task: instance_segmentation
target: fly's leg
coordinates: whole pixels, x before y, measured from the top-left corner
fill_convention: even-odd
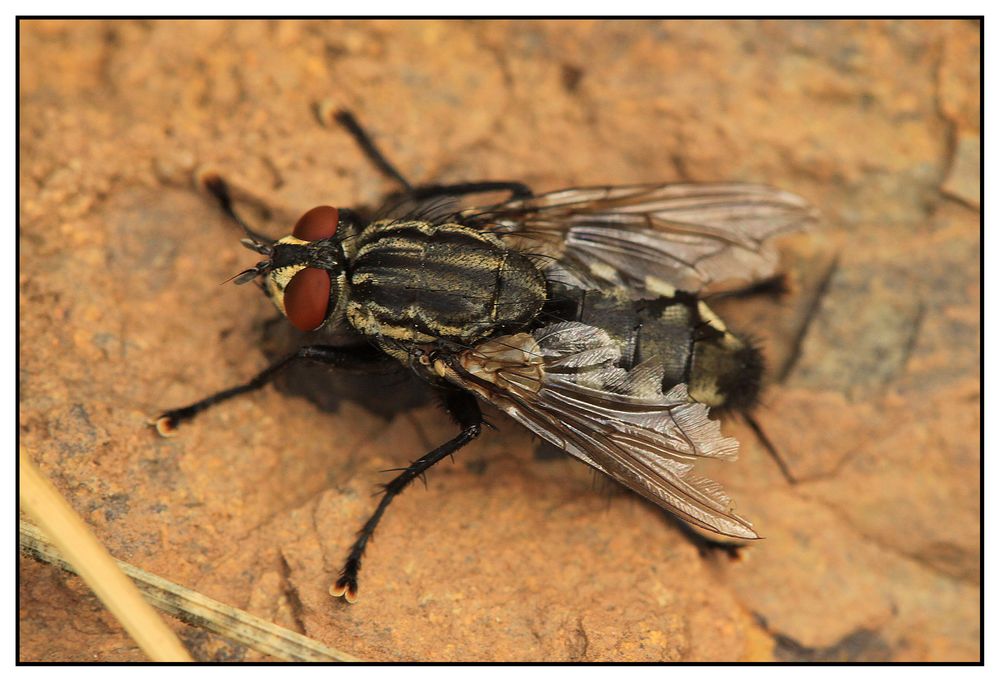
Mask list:
[[[412,189],[407,195],[415,199],[428,199],[443,196],[455,197],[464,195],[491,192],[510,192],[509,200],[529,198],[533,196],[532,190],[523,183],[511,181],[477,181],[445,185],[423,185]]]
[[[299,360],[308,360],[343,368],[348,367],[370,366],[382,363],[386,360],[386,356],[370,346],[360,346],[352,348],[337,348],[319,345],[309,345],[301,347],[294,353],[271,365],[247,382],[216,393],[187,406],[165,412],[150,422],[162,436],[169,437],[179,423],[188,421],[207,409],[231,398],[258,390],[274,379],[278,374],[292,363]]]
[[[332,118],[343,127],[352,137],[367,157],[377,169],[390,179],[394,180],[406,191],[412,190],[412,186],[379,149],[351,112],[342,109],[333,113]],[[324,116],[324,112],[320,111],[321,123]]]
[[[454,453],[480,435],[484,420],[476,399],[472,394],[462,391],[448,391],[443,393],[444,407],[460,426],[461,432],[454,438],[426,454],[402,470],[398,476],[384,486],[382,497],[375,511],[359,532],[343,566],[339,577],[329,591],[332,596],[343,597],[350,603],[356,602],[358,589],[358,576],[364,551],[378,524],[392,500],[414,480],[440,460]]]
[[[522,183],[507,181],[484,181],[461,183],[446,185],[428,185],[414,186],[404,177],[379,149],[351,112],[342,109],[332,113],[332,118],[346,129],[373,165],[382,173],[399,184],[403,188],[402,196],[407,199],[420,200],[430,199],[440,196],[460,196],[470,194],[505,191],[510,193],[510,199],[525,198],[533,196],[531,189]],[[321,119],[325,115],[321,112]]]
[[[208,174],[201,180],[204,186],[218,202],[222,211],[240,227],[249,238],[258,244],[263,245],[272,244],[274,240],[258,232],[253,228],[241,217],[237,214],[233,206],[231,195],[227,184],[220,175]]]
[[[798,481],[792,472],[790,468],[754,416],[747,411],[742,414],[743,419],[754,432],[758,439],[777,466],[783,477],[789,485],[796,485]]]
[[[717,292],[706,296],[704,300],[713,301],[728,298],[742,299],[763,296],[778,299],[788,294],[789,290],[785,274],[777,274],[739,288]]]

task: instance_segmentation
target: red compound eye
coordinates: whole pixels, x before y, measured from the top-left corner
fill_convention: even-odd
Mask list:
[[[304,241],[314,241],[329,238],[336,232],[339,218],[339,210],[330,206],[318,206],[305,213],[297,222],[293,231],[293,236]]]
[[[298,328],[303,331],[311,331],[321,326],[326,317],[331,291],[331,279],[328,271],[318,268],[306,267],[294,275],[286,287],[284,293],[284,305],[287,318]]]

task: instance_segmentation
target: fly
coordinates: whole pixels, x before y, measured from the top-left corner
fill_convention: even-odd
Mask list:
[[[775,237],[804,228],[814,213],[801,197],[768,187],[748,184],[659,184],[574,188],[536,195],[523,183],[495,181],[413,186],[387,161],[350,113],[335,115],[377,167],[403,188],[372,219],[348,209],[319,206],[303,214],[288,236],[274,240],[255,231],[235,212],[226,183],[216,175],[203,180],[226,214],[245,230],[243,244],[263,258],[234,278],[237,284],[257,281],[273,304],[297,328],[350,343],[304,345],[249,381],[159,416],[154,423],[163,436],[214,404],[260,388],[293,362],[307,360],[337,367],[373,367],[388,360],[404,364],[433,385],[461,430],[455,437],[412,462],[385,486],[380,500],[350,550],[330,594],[356,601],[362,556],[391,499],[432,466],[480,436],[484,422],[479,401],[495,406],[552,444],[692,524],[734,538],[757,539],[752,523],[738,515],[721,486],[693,471],[699,458],[735,460],[739,444],[723,435],[709,408],[747,410],[757,398],[764,362],[754,345],[727,329],[705,302],[708,292],[722,284],[762,282],[774,275],[777,259],[769,244]],[[508,196],[498,203],[462,209],[460,198],[500,191]]]

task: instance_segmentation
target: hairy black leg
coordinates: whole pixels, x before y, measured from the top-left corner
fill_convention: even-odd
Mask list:
[[[798,481],[790,469],[757,420],[748,412],[742,413],[743,418],[753,431],[778,468],[784,478],[789,485],[795,485]]]
[[[471,182],[443,185],[423,185],[414,188],[406,195],[415,199],[427,199],[439,196],[455,196],[491,192],[510,192],[510,200],[528,198],[533,196],[532,190],[523,183],[511,181],[476,181]]]
[[[297,360],[308,360],[340,367],[353,367],[376,364],[384,360],[384,354],[369,346],[360,346],[349,348],[340,348],[318,345],[302,346],[294,353],[282,359],[265,369],[248,382],[216,393],[187,406],[165,412],[150,422],[162,436],[168,436],[179,423],[189,420],[210,407],[236,396],[251,392],[261,388],[275,378],[278,373]]]
[[[760,296],[765,296],[775,298],[779,298],[789,293],[785,274],[777,274],[742,287],[730,290],[722,291],[706,296],[706,300],[712,301],[727,298],[748,298]]]
[[[344,564],[339,577],[330,590],[331,595],[337,597],[343,596],[350,603],[357,601],[358,575],[365,549],[385,511],[393,499],[414,480],[443,458],[452,454],[479,436],[484,422],[481,411],[473,395],[463,391],[447,391],[442,394],[445,409],[458,423],[462,431],[457,436],[412,463],[384,487],[382,497],[375,511],[359,532]]]
[[[456,196],[497,191],[511,192],[511,199],[533,197],[532,190],[522,183],[507,181],[484,181],[460,183],[447,185],[430,185],[412,186],[378,148],[351,112],[339,109],[334,115],[334,119],[345,128],[375,167],[386,176],[400,184],[403,189],[401,197],[418,200],[429,199],[441,196]]]
[[[230,192],[227,184],[220,176],[212,174],[207,176],[203,179],[203,184],[219,203],[223,212],[230,218],[253,240],[261,244],[272,244],[274,240],[256,231],[237,214],[233,206]]]
[[[364,153],[377,169],[385,175],[398,183],[407,191],[411,190],[412,186],[387,158],[383,155],[369,135],[361,126],[352,113],[346,110],[339,110],[334,115],[334,119],[347,130]]]

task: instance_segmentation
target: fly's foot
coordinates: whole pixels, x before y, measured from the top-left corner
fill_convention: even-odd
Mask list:
[[[353,550],[351,554],[345,562],[340,574],[337,580],[330,589],[329,592],[333,597],[342,597],[349,603],[354,603],[357,601],[358,589],[358,583],[357,578],[360,567],[360,559]]]
[[[160,436],[166,438],[170,438],[176,436],[176,432],[177,422],[168,414],[164,414],[147,421],[148,425],[154,427]]]
[[[329,590],[330,595],[334,597],[342,597],[349,603],[354,603],[357,601],[358,591],[357,578],[345,575],[346,569],[345,570]]]
[[[148,425],[154,427],[160,436],[167,438],[176,436],[178,426],[181,422],[186,421],[192,417],[198,411],[189,407],[177,409],[165,412],[149,420]]]

